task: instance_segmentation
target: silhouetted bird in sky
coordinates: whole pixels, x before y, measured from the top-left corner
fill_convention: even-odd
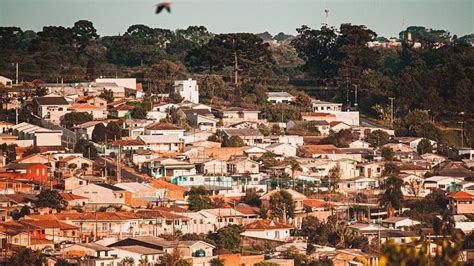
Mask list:
[[[155,13],[158,14],[164,9],[165,9],[169,12],[167,13],[171,13],[171,6],[170,8],[171,3],[169,2],[162,2],[164,3],[160,3],[156,5],[157,7]]]

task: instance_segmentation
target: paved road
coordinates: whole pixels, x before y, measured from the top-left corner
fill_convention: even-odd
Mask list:
[[[121,167],[121,181],[136,182],[142,182],[146,181],[150,179],[147,175],[138,173],[136,173],[133,169],[122,164]],[[115,160],[109,159],[105,159],[105,160],[107,164],[107,170],[110,174],[110,171],[116,171],[117,167],[117,164]],[[104,158],[99,159],[103,164]]]
[[[360,125],[364,127],[376,127],[381,128],[388,129],[387,127],[373,122],[369,120],[365,119],[361,117],[360,120]]]

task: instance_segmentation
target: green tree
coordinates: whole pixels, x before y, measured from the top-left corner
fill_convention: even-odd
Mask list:
[[[245,195],[241,197],[240,202],[247,204],[251,206],[260,207],[261,205],[260,195],[257,192],[255,188],[250,188],[245,191]]]
[[[97,158],[97,154],[98,155],[96,147],[90,142],[82,138],[77,141],[75,146],[74,148],[74,152],[80,153],[84,156],[82,157],[91,158]]]
[[[120,261],[121,265],[126,266],[131,266],[135,265],[134,262],[135,264],[135,260],[131,257],[125,257]]]
[[[302,169],[300,163],[293,157],[289,157],[286,161],[286,163],[290,166],[292,182],[293,184],[293,189],[295,186],[295,176],[296,172],[301,171]]]
[[[387,209],[388,216],[392,216],[394,209],[398,209],[402,207],[402,203],[404,199],[403,194],[401,189],[403,182],[399,177],[395,176],[390,176],[386,179],[385,179],[381,187],[384,189],[384,193],[381,194],[378,199],[379,203]]]
[[[112,90],[104,90],[100,93],[99,97],[107,101],[107,103],[110,103],[114,101],[114,97],[113,92]]]
[[[101,143],[105,141],[106,139],[106,134],[107,130],[105,125],[102,123],[98,123],[100,124],[95,125],[93,130],[92,133],[92,141],[96,142],[97,143]]]
[[[231,33],[229,34],[220,34],[215,36],[207,43],[189,52],[185,60],[187,65],[199,71],[206,70],[210,72],[221,70],[226,67],[233,67],[238,64],[238,69],[234,69],[235,76],[250,76],[253,70],[265,67],[273,61],[267,44],[263,43],[262,39],[255,35],[250,33]],[[238,82],[234,79],[234,83]]]
[[[62,122],[64,126],[69,128],[74,126],[82,124],[86,122],[94,120],[92,114],[85,112],[71,112],[66,114],[65,114]]]
[[[33,154],[37,154],[41,153],[41,149],[37,146],[33,145],[35,146],[31,146],[24,150],[23,155],[24,156],[32,155]]]
[[[5,265],[18,266],[27,266],[25,265],[40,266],[46,264],[46,256],[40,251],[34,251],[28,248],[21,248],[21,249],[17,251],[15,255],[8,258],[7,260],[7,264]]]
[[[261,133],[265,136],[269,136],[271,133],[270,127],[269,129],[265,124],[262,124],[258,125],[258,128]]]
[[[232,136],[226,141],[224,141],[223,146],[226,147],[241,147],[245,145],[244,141],[238,136]]]
[[[108,123],[106,129],[106,135],[108,140],[112,140],[113,141],[121,139],[122,135],[122,129],[119,123],[114,121],[112,121]]]
[[[97,30],[94,27],[92,22],[84,20],[80,20],[76,22],[75,22],[73,27],[72,28],[72,32],[73,38],[75,42],[81,49],[85,48],[91,41],[95,40],[100,36],[97,34]]]
[[[146,119],[147,115],[147,113],[145,109],[141,107],[135,107],[131,112],[131,114],[132,118],[137,119]]]
[[[259,159],[259,161],[261,161],[265,167],[270,167],[278,165],[278,160],[275,158],[276,156],[277,155],[272,152],[268,151],[263,154],[262,155]]]
[[[384,157],[384,160],[389,161],[393,160],[394,156],[394,154],[393,150],[389,147],[383,147],[381,150],[381,155],[383,159]]]
[[[241,234],[244,230],[243,229],[240,225],[234,224],[230,224],[226,226],[221,228],[216,232],[215,237],[215,241],[218,247],[223,249],[232,250],[237,250],[240,248],[241,244]]]
[[[75,265],[69,262],[65,259],[58,259],[55,264],[55,266],[72,266]]]
[[[193,211],[199,211],[203,209],[207,209],[212,208],[212,203],[209,196],[209,192],[204,189],[204,187],[194,187],[187,191],[186,194],[188,198],[187,200],[189,203],[189,209]]]
[[[215,98],[228,99],[230,90],[220,75],[211,74],[209,75],[205,75],[200,84],[199,90],[200,94],[200,99],[203,98],[204,102],[208,102],[212,104]]]
[[[224,261],[222,259],[216,258],[214,258],[209,261],[210,265],[211,266],[224,266]]]
[[[431,254],[430,246],[428,241],[423,241],[419,246],[398,244],[390,242],[383,246],[382,251],[382,255],[380,259],[380,266],[399,265],[426,265],[430,266],[443,265],[461,265],[459,258],[462,245],[462,241],[460,236],[457,236],[452,239],[448,238],[444,238],[437,242],[440,248],[436,248],[434,251],[434,256],[429,255]]]
[[[285,190],[280,190],[270,195],[270,207],[271,217],[281,219],[285,221],[290,218],[294,218],[295,205],[291,194]]]
[[[321,140],[321,143],[326,144],[332,144],[336,146],[337,147],[349,147],[350,143],[357,139],[357,138],[351,129],[343,129],[336,132],[331,131],[329,135]]]
[[[424,138],[418,143],[417,148],[417,152],[421,155],[427,153],[431,153],[433,151],[433,147],[429,139]]]
[[[309,27],[305,25],[297,29],[298,35],[292,42],[292,44],[295,48],[299,57],[303,59],[305,63],[302,68],[308,74],[323,78],[329,78],[334,76],[338,73],[339,65],[337,58],[340,56],[336,46],[337,34],[335,28],[323,26],[318,30],[309,28]]]
[[[191,263],[183,258],[183,256],[180,251],[176,248],[170,253],[166,253],[161,257],[160,262],[161,260],[160,266],[191,266]]]
[[[64,200],[64,199],[57,191],[53,190],[45,189],[47,190],[43,190],[38,194],[37,199],[35,202],[36,207],[46,207],[53,208],[59,211],[65,209],[67,205],[67,201]]]
[[[271,134],[274,135],[284,135],[284,133],[281,129],[279,125],[275,124],[274,124],[271,129]]]
[[[390,135],[386,132],[382,130],[376,130],[372,132],[371,131],[368,135],[367,133],[367,137],[366,141],[373,147],[377,147],[379,148],[384,145],[390,142]]]

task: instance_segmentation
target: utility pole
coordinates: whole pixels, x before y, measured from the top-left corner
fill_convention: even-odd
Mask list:
[[[117,160],[117,168],[116,170],[117,174],[116,172],[117,183],[120,183],[121,179],[121,164],[120,166],[121,162],[121,147],[119,144],[119,148]]]
[[[457,123],[461,124],[461,148],[463,148],[463,140],[464,136],[463,138],[464,133],[463,130],[464,132],[463,124],[464,126],[464,121],[462,121]]]
[[[354,107],[357,108],[358,104],[357,99],[358,89],[358,85],[356,84],[354,84],[355,88],[354,95]]]
[[[391,117],[390,122],[392,130],[393,128],[393,122],[394,118],[393,116],[394,112],[392,111],[394,111],[393,106],[393,100],[396,98],[392,97],[389,97],[391,104]]]
[[[234,84],[238,84],[238,62],[237,51],[234,51]]]
[[[16,85],[18,85],[19,75],[19,65],[17,61],[15,65],[16,65]]]

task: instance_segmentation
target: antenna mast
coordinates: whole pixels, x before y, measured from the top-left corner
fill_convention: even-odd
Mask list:
[[[325,15],[325,19],[324,26],[327,27],[328,27],[329,23],[329,16],[330,10],[327,6],[324,11]]]

